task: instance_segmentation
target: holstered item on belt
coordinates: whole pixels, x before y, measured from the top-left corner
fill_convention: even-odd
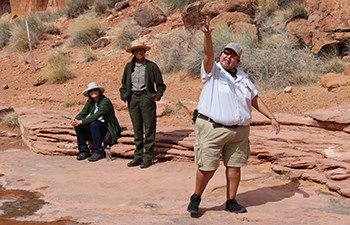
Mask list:
[[[202,118],[200,119],[206,120],[212,123],[213,124],[213,128],[223,128],[221,127],[228,128],[234,128],[239,126],[237,125],[230,125],[232,126],[225,125],[218,123],[215,122],[215,121],[208,117],[204,115],[199,113],[198,116],[198,118]]]
[[[198,116],[198,109],[196,109],[193,111],[193,115],[192,117],[193,125],[195,123]]]

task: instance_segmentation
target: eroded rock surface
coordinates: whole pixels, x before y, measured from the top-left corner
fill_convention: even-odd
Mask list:
[[[273,171],[277,173],[324,184],[331,190],[335,191],[343,196],[350,197],[350,144],[348,140],[349,134],[350,117],[345,114],[339,109],[309,111],[304,117],[287,114],[277,114],[282,126],[281,134],[276,135],[271,131],[271,127],[266,125],[270,122],[260,114],[254,112],[250,138],[251,142],[251,163],[271,162]],[[16,108],[15,110],[18,114],[24,141],[34,152],[50,155],[76,155],[78,151],[76,145],[76,139],[74,131],[69,122],[73,116],[63,111],[34,109],[30,108]],[[193,160],[193,146],[195,139],[192,126],[182,127],[167,126],[166,124],[158,123],[157,141],[155,147],[156,159],[178,159]],[[122,136],[116,145],[112,146],[112,154],[116,157],[132,157],[134,149],[133,132],[130,122],[120,121],[123,128]]]

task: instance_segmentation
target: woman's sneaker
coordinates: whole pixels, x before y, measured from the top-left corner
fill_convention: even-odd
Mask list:
[[[228,200],[227,199],[226,204],[225,210],[230,212],[239,213],[243,213],[247,212],[246,208],[243,206],[239,204],[238,203],[236,200]]]

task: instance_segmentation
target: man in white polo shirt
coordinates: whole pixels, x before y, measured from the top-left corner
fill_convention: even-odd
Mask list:
[[[198,114],[195,124],[196,143],[194,147],[195,155],[195,161],[198,166],[196,174],[196,180],[195,189],[188,206],[187,211],[193,214],[198,213],[202,194],[219,165],[221,155],[226,168],[227,194],[227,198],[225,210],[231,212],[240,213],[247,212],[246,208],[236,201],[236,196],[241,176],[241,169],[247,162],[250,153],[249,142],[249,129],[250,129],[252,106],[261,113],[271,120],[272,125],[277,134],[280,130],[280,125],[276,119],[258,95],[258,92],[248,77],[246,73],[237,68],[242,52],[241,47],[236,43],[232,42],[226,45],[221,54],[219,62],[215,62],[211,33],[213,29],[210,28],[210,20],[208,16],[202,29],[204,36],[204,57],[201,68],[201,80],[203,87],[198,106]]]

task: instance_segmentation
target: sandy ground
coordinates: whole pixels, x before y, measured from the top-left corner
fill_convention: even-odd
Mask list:
[[[56,221],[60,219],[67,219],[81,223],[100,225],[115,224],[119,225],[136,224],[230,224],[238,223],[243,224],[306,224],[310,225],[329,224],[350,224],[350,200],[330,192],[320,185],[303,181],[292,181],[271,172],[269,163],[258,165],[249,165],[243,169],[243,174],[238,196],[238,201],[247,207],[248,213],[238,215],[224,211],[225,191],[224,167],[221,166],[209,184],[204,194],[199,216],[191,217],[186,211],[189,198],[193,191],[196,166],[193,162],[175,161],[159,162],[147,169],[131,168],[126,167],[127,160],[118,158],[110,162],[103,160],[93,163],[86,161],[77,161],[75,157],[61,156],[48,156],[40,155],[24,149],[1,150],[0,159],[0,171],[5,175],[0,178],[0,183],[9,190],[14,189],[20,189],[40,193],[39,197],[47,203],[31,216],[14,218],[18,221]]]

